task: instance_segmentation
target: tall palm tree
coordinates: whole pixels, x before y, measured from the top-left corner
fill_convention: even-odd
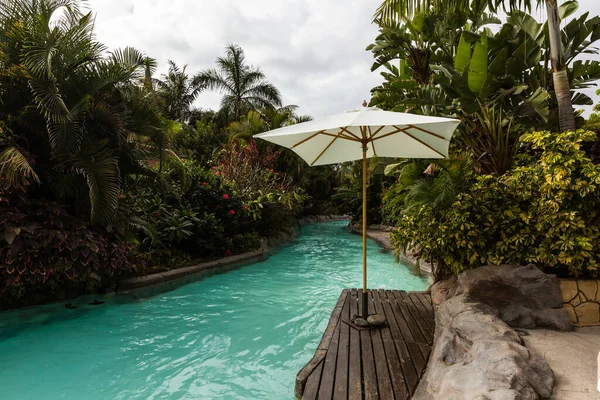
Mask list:
[[[217,57],[217,69],[208,69],[197,74],[193,79],[194,85],[206,89],[217,91],[224,95],[221,101],[221,112],[226,114],[231,119],[238,120],[242,115],[246,115],[251,110],[280,107],[282,103],[280,92],[276,87],[266,80],[265,74],[258,68],[247,65],[243,49],[239,46],[231,44],[225,48],[225,57]]]
[[[190,79],[186,72],[187,64],[181,68],[173,61],[169,59],[169,69],[167,75],[163,74],[161,80],[157,80],[156,84],[158,88],[158,92],[163,102],[164,111],[167,116],[172,119],[181,122],[185,122],[191,111],[193,103],[201,91],[197,83]]]
[[[494,10],[501,6],[509,10],[514,10],[520,7],[530,10],[533,4],[540,5],[545,2],[548,16],[548,25],[550,41],[551,60],[553,72],[553,82],[559,110],[559,123],[561,131],[573,130],[576,128],[569,84],[566,68],[564,51],[561,40],[559,11],[557,0],[488,0],[489,7]],[[410,19],[417,14],[428,11],[435,7],[449,13],[456,11],[467,11],[471,5],[471,1],[459,0],[384,0],[375,13],[374,18],[385,23],[393,23]]]

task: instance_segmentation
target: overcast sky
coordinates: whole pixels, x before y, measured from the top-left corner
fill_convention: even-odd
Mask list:
[[[373,58],[370,52],[365,51],[366,46],[373,42],[377,34],[376,26],[371,24],[371,17],[380,1],[358,0],[90,0],[88,4],[96,15],[96,37],[111,49],[129,46],[135,47],[159,62],[159,73],[164,73],[169,58],[180,65],[187,64],[190,75],[208,67],[214,67],[216,57],[223,55],[225,46],[229,43],[238,44],[244,49],[248,63],[262,68],[268,78],[282,93],[284,104],[300,105],[300,113],[318,117],[358,107],[364,99],[369,100],[371,88],[383,81],[378,72],[370,73]],[[220,97],[217,93],[203,93],[196,102],[198,107],[218,109]],[[579,13],[589,10],[591,15],[600,15],[600,0],[580,0]]]

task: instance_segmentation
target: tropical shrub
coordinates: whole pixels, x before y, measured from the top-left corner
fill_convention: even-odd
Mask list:
[[[171,161],[161,170],[156,170],[158,178],[141,177],[135,182],[130,184],[132,190],[123,196],[121,205],[137,223],[138,236],[143,249],[160,248],[183,251],[196,257],[207,258],[226,254],[227,250],[241,252],[259,247],[252,241],[247,241],[252,247],[232,248],[232,241],[235,236],[252,232],[256,229],[248,207],[233,186],[227,183],[217,168],[204,169],[191,160]],[[161,189],[160,182],[165,182],[166,186]]]
[[[89,222],[73,216],[63,207],[55,203],[37,199],[31,199],[28,193],[21,191],[10,192],[4,191],[0,195],[0,309],[16,304],[29,304],[60,297],[72,297],[111,286],[117,279],[134,273],[136,268],[132,258],[133,250],[130,244],[122,239],[123,232],[116,230],[110,232],[91,226]]]
[[[196,122],[194,127],[188,126],[184,126],[182,130],[174,137],[174,146],[179,154],[186,158],[195,160],[200,166],[207,166],[214,157],[214,152],[227,141],[227,136],[219,131],[215,122],[202,120]]]
[[[563,276],[598,276],[600,256],[597,250],[600,246],[600,166],[593,163],[582,149],[582,143],[596,139],[596,133],[580,130],[564,133],[536,132],[524,135],[521,139],[526,146],[515,167],[502,176],[480,175],[470,189],[462,192],[445,212],[439,214],[429,205],[421,204],[418,214],[404,215],[392,236],[397,252],[419,243],[422,258],[438,261],[441,269],[438,273],[451,272],[457,274],[464,270],[484,265],[535,263],[541,267]]]
[[[234,140],[229,146],[223,149],[219,157],[215,173],[221,173],[224,178],[246,202],[248,210],[257,224],[257,232],[264,236],[274,235],[284,227],[293,225],[296,214],[301,211],[303,203],[307,198],[304,189],[296,186],[289,175],[274,170],[279,154],[278,152],[265,152],[261,154],[255,141],[250,139],[246,144],[239,140]]]

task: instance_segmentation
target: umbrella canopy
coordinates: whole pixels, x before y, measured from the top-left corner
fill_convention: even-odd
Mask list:
[[[289,126],[256,135],[256,137],[291,149],[310,165],[325,165],[363,159],[363,215],[362,222],[363,244],[363,287],[362,302],[363,318],[367,319],[368,313],[366,238],[366,208],[367,159],[374,156],[398,158],[445,158],[448,154],[450,140],[460,121],[453,119],[384,111],[374,107],[363,108],[303,123]]]
[[[366,150],[367,159],[374,156],[401,158],[443,158],[447,156],[449,143],[453,133],[460,122],[454,119],[385,111],[373,107],[359,109],[299,124],[288,126],[254,136],[291,149],[311,165],[320,165],[331,164],[362,159],[363,155],[362,143],[366,140],[369,145]]]

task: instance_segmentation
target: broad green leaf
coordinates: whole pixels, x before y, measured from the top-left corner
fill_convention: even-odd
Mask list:
[[[489,66],[489,72],[494,75],[500,76],[504,75],[506,67],[506,60],[508,52],[508,48],[504,47],[496,56],[492,61]]]
[[[563,20],[570,16],[578,10],[578,2],[573,0],[569,1],[567,1],[558,7],[558,15],[560,20]]]
[[[487,41],[485,36],[482,36],[482,40],[480,42],[476,42],[471,61],[469,65],[468,84],[470,90],[475,93],[479,93],[483,88],[487,75],[488,68],[487,45]]]
[[[421,13],[416,15],[415,15],[412,20],[412,27],[413,27],[415,31],[420,33],[423,32],[424,24],[425,26],[425,14]]]
[[[457,50],[454,60],[454,65],[455,69],[461,72],[465,70],[469,64],[470,59],[471,55],[471,48],[470,43],[466,41],[463,33],[461,36]]]

